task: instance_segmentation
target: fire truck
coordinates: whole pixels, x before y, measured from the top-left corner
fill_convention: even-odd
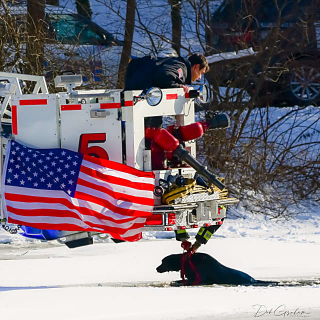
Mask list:
[[[1,167],[3,162],[7,142],[10,138],[24,145],[37,149],[62,148],[122,163],[143,171],[153,171],[155,175],[154,206],[152,215],[146,219],[145,231],[170,231],[222,224],[226,214],[226,206],[238,203],[237,198],[230,198],[221,178],[217,177],[196,160],[196,140],[207,130],[228,127],[229,120],[226,114],[215,114],[209,121],[195,122],[195,99],[205,99],[206,93],[205,85],[198,90],[190,90],[187,94],[180,88],[166,89],[152,88],[145,92],[140,90],[126,91],[113,89],[101,90],[76,90],[82,83],[82,75],[62,75],[55,78],[55,85],[60,93],[49,93],[44,77],[0,72],[1,132]],[[70,247],[93,243],[92,237],[96,233],[84,232],[58,231],[38,230],[24,225],[19,232],[24,236],[46,240],[59,239]],[[169,117],[170,122],[165,129],[145,125],[145,118],[160,117]],[[2,225],[9,230],[17,230],[20,226],[16,228],[8,226],[2,213]],[[102,233],[97,236],[106,237]]]

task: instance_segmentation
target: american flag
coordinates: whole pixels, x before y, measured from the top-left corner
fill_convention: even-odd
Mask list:
[[[110,234],[112,238],[133,241],[141,238],[141,232],[147,216],[151,215],[154,204],[153,196],[154,184],[154,172],[143,172],[125,165],[111,161],[80,154],[66,149],[33,149],[20,144],[15,141],[9,141],[3,172],[2,191],[4,202],[4,211],[9,223],[23,225],[41,229],[100,232]]]

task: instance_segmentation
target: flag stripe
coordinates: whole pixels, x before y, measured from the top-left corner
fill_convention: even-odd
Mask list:
[[[133,196],[138,197],[142,197],[152,199],[154,198],[153,191],[152,189],[151,191],[134,189],[123,185],[119,185],[107,182],[96,178],[86,174],[82,172],[79,173],[79,178],[93,183],[98,186],[105,187],[112,191],[120,193],[124,193]]]
[[[34,222],[35,220],[34,219],[29,221],[21,220],[17,218],[15,218],[10,215],[8,218],[8,222],[11,223],[20,225],[24,225],[35,228],[39,229],[50,230],[54,230],[75,231],[80,231],[97,232],[104,233],[104,229],[95,229],[91,227],[83,227],[77,224],[75,225],[71,224],[55,223],[57,224],[47,223],[42,223],[40,224],[36,222]]]
[[[15,219],[19,218],[21,220],[27,222],[31,222],[34,220],[33,217],[32,212],[37,219],[37,223],[40,225],[47,222],[50,217],[50,223],[53,224],[61,223],[79,225],[83,227],[87,227],[89,226],[94,228],[103,230],[106,232],[110,231],[115,232],[121,234],[125,233],[126,231],[136,225],[141,225],[143,226],[145,222],[145,218],[137,218],[130,222],[122,223],[116,223],[105,220],[100,220],[94,217],[88,217],[86,216],[79,220],[79,216],[75,214],[72,215],[70,210],[45,210],[41,209],[33,210],[24,210],[18,209],[8,206],[8,210],[11,214],[11,217]],[[52,217],[52,213],[54,213],[54,217]]]
[[[51,208],[54,208],[55,210],[59,210],[67,208],[70,210],[75,209],[81,214],[85,214],[89,213],[93,214],[99,218],[114,221],[118,221],[122,222],[128,219],[128,221],[136,217],[132,216],[130,217],[126,215],[122,215],[105,208],[101,206],[99,206],[105,210],[95,211],[85,207],[77,206],[71,203],[66,199],[55,199],[55,202],[50,201],[50,198],[41,198],[33,196],[25,196],[5,193],[5,199],[9,202],[6,204],[19,208],[23,209],[23,206],[27,207],[29,204],[34,205],[33,209],[48,208],[51,203]],[[15,203],[13,206],[13,202]]]
[[[101,205],[107,207],[114,212],[128,216],[148,216],[152,213],[150,211],[132,210],[114,206],[108,201],[95,196],[86,194],[86,193],[81,192],[77,192],[76,191],[75,196],[79,199],[96,203]]]
[[[84,173],[90,176],[106,182],[111,184],[129,187],[133,189],[153,191],[154,187],[154,185],[150,184],[134,182],[122,178],[110,176],[93,169],[88,168],[84,166],[82,166],[80,170],[80,172]]]
[[[49,217],[53,219],[50,223],[44,222],[38,223],[40,222],[34,222],[34,219],[26,220],[28,219],[21,219],[20,215],[16,216],[12,212],[7,222],[22,225],[28,225],[28,226],[40,229],[58,230],[71,231],[91,231],[103,233],[109,233],[117,237],[119,234],[121,238],[127,239],[126,233],[127,234],[126,230],[119,230],[112,228],[110,228],[110,232],[106,229],[97,227],[93,227],[85,224],[79,225],[77,220],[73,224],[71,220],[69,223],[62,223],[60,219],[56,219],[53,217]],[[140,233],[143,229],[143,224],[137,223],[139,224],[133,224],[130,230],[133,231],[132,234],[133,235],[139,232]],[[130,231],[129,236],[132,235]]]
[[[57,191],[37,190],[37,196],[33,196],[32,189],[26,188],[20,188],[19,190],[20,194],[15,194],[15,188],[7,186],[8,191],[5,195],[5,200],[15,202],[15,208],[20,204],[22,209],[24,205],[34,204],[34,208],[38,208],[45,207],[51,204],[55,206],[62,205],[70,209],[75,208],[79,208],[79,210],[92,210],[92,212],[97,212],[101,214],[104,218],[108,217],[114,221],[119,220],[123,221],[125,219],[132,219],[132,217],[125,216],[112,211],[104,206],[91,202],[78,199],[71,198],[67,196],[63,191]],[[50,194],[54,196],[54,198],[50,198]]]
[[[96,183],[89,182],[90,178],[87,178],[88,181],[84,180],[79,177],[77,191],[80,191],[80,186],[82,186],[90,188],[94,190],[101,190],[105,195],[105,197],[111,198],[116,202],[117,202],[116,198],[117,199],[124,201],[129,201],[127,202],[138,204],[152,206],[154,202],[153,197],[150,199],[144,197],[140,197],[128,194],[124,192],[116,192],[111,189],[110,191],[109,187],[110,189],[110,184],[104,184],[105,186],[101,183],[96,184]]]
[[[92,202],[93,202],[97,201],[94,199],[98,198],[101,203],[101,200],[107,201],[102,204],[102,206],[103,206],[113,210],[113,211],[118,213],[120,214],[124,214],[123,210],[122,209],[135,211],[133,210],[144,211],[150,213],[153,207],[152,206],[136,204],[131,202],[124,201],[120,198],[116,200],[112,198],[108,199],[104,194],[104,193],[98,190],[95,190],[91,188],[88,188],[84,186],[78,186],[77,191],[75,192],[79,192],[87,194],[89,196],[93,196]],[[122,210],[120,210],[114,209],[118,208]],[[104,196],[104,199],[102,199],[102,196]],[[88,198],[87,201],[91,201]],[[128,215],[128,212],[125,214]]]
[[[123,164],[112,161],[99,158],[97,158],[87,155],[83,155],[83,160],[93,164],[96,164],[102,167],[105,167],[119,172],[120,173],[127,173],[132,175],[136,177],[140,177],[143,179],[149,178],[154,179],[155,175],[154,172],[145,172],[128,166]],[[151,184],[151,179],[150,182]]]
[[[127,211],[123,210],[131,210],[132,212],[136,210],[140,211],[147,212],[147,214],[151,212],[153,207],[146,205],[137,204],[130,201],[124,201],[120,198],[116,199],[104,197],[103,200],[104,193],[98,190],[94,190],[83,186],[78,186],[76,193],[78,197],[80,193],[85,194],[88,196],[85,200],[90,202],[97,203],[101,206],[113,211],[119,214],[132,215]],[[94,197],[90,200],[90,196]]]
[[[49,210],[57,210],[55,216],[68,216],[77,218],[81,219],[83,217],[89,221],[91,216],[95,219],[98,219],[108,221],[111,223],[123,224],[124,223],[131,222],[137,218],[133,217],[121,219],[114,219],[109,216],[102,214],[86,208],[80,208],[71,209],[66,206],[62,205],[53,207],[52,205],[48,204],[43,204],[40,209],[38,203],[20,203],[11,201],[7,201],[7,207],[11,209],[9,211],[19,214],[19,209],[22,216],[37,216],[44,215],[48,216],[48,214],[40,214],[40,211],[35,210],[44,210],[43,213],[47,212]],[[69,214],[66,212],[69,211]]]

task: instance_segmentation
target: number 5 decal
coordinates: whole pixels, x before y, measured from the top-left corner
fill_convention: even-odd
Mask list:
[[[101,147],[96,146],[88,147],[89,143],[102,143],[106,141],[106,133],[90,133],[86,134],[83,134],[80,136],[78,152],[82,154],[85,154],[104,159],[109,159],[108,153]]]

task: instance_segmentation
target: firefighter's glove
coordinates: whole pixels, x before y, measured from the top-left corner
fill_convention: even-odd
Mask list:
[[[181,246],[185,251],[189,251],[190,250],[192,246],[191,242],[187,241],[183,241],[181,244]]]

